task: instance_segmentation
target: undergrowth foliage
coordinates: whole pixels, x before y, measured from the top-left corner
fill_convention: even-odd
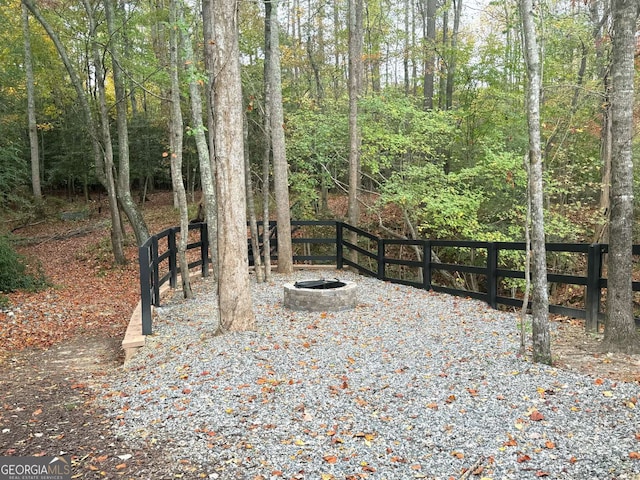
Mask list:
[[[28,264],[27,259],[23,256],[17,253],[8,236],[0,236],[0,292],[12,292],[18,290],[36,290],[42,288],[48,284],[39,264],[34,268]]]

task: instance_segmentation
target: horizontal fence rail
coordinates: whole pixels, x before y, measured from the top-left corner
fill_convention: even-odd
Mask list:
[[[474,298],[487,302],[493,309],[501,306],[522,307],[522,299],[514,295],[506,296],[510,279],[523,281],[525,271],[508,267],[503,259],[519,255],[524,258],[526,247],[523,242],[497,242],[397,239],[383,239],[364,230],[339,221],[305,221],[293,220],[291,224],[294,264],[334,265],[339,269],[349,266],[363,274],[375,277],[381,280],[454,295]],[[564,305],[549,305],[550,313],[585,319],[585,328],[596,332],[604,316],[601,310],[602,290],[607,287],[607,279],[602,277],[604,256],[609,248],[606,244],[547,243],[547,254],[569,255],[574,254],[585,256],[582,264],[586,265],[583,275],[549,271],[547,277],[549,283],[584,288],[581,303],[584,308]],[[160,306],[160,287],[167,282],[175,289],[180,272],[177,262],[177,237],[181,228],[173,227],[149,238],[139,249],[139,260],[143,335],[152,334],[151,306]],[[190,224],[189,229],[198,239],[188,244],[188,251],[194,250],[188,269],[199,267],[202,276],[208,276],[210,259],[206,223]],[[270,259],[277,262],[277,223],[270,220],[265,231],[264,222],[258,222],[258,250],[262,256],[265,234],[270,238]],[[436,252],[459,251],[468,252],[469,262],[447,263],[441,262]],[[254,265],[254,253],[248,238],[249,265]],[[476,289],[462,288],[468,277],[476,284]],[[632,254],[640,256],[640,245],[634,245]],[[640,291],[640,282],[633,282],[633,291]],[[407,252],[411,252],[413,259],[408,259]]]

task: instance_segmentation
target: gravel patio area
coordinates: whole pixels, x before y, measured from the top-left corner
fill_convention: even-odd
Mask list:
[[[637,384],[618,383],[530,363],[518,357],[519,334],[516,315],[490,309],[485,303],[383,282],[344,271],[298,271],[288,276],[274,274],[271,284],[252,284],[257,331],[214,336],[216,321],[213,284],[205,279],[194,284],[196,298],[185,302],[178,291],[157,310],[153,334],[139,354],[117,372],[100,395],[120,438],[151,448],[155,445],[169,446],[176,458],[202,465],[210,479],[421,479],[476,478],[503,479],[553,478],[562,479],[640,479],[640,392]],[[358,304],[355,309],[341,312],[295,312],[282,307],[283,284],[298,280],[322,277],[358,282]]]

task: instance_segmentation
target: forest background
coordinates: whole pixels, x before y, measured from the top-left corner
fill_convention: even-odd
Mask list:
[[[526,72],[518,6],[515,1],[498,1],[483,5],[463,5],[461,0],[372,0],[364,3],[362,60],[364,71],[358,119],[361,130],[361,199],[376,226],[399,235],[438,239],[523,240],[527,191],[524,156],[528,146],[525,98]],[[171,32],[180,31],[179,51],[183,52],[178,81],[183,111],[189,111],[190,86],[205,84],[200,5],[179,2],[184,16],[172,19],[164,2],[115,2],[116,30],[109,29],[107,14],[99,3],[50,1],[37,5],[65,47],[94,113],[105,107],[115,171],[121,164],[121,133],[116,131],[117,107],[127,106],[131,183],[142,203],[148,191],[172,186],[168,151],[172,151],[170,133],[171,51]],[[547,241],[606,242],[611,160],[610,69],[611,62],[610,5],[605,1],[578,2],[559,0],[538,5],[538,23],[543,64],[541,115]],[[102,191],[100,173],[78,97],[51,39],[36,21],[26,27],[19,2],[9,1],[0,6],[0,18],[7,27],[2,31],[0,79],[0,206],[18,213],[12,224],[33,220],[41,206],[35,193],[33,166],[29,161],[25,38],[30,38],[30,54],[33,67],[36,131],[39,144],[37,178],[44,191],[66,191],[67,197],[91,201]],[[292,218],[317,218],[336,214],[328,209],[329,195],[347,192],[349,159],[348,32],[347,1],[292,0],[280,2],[280,44],[285,133]],[[247,129],[246,151],[255,190],[263,191],[262,160],[265,152],[264,49],[264,5],[260,2],[240,2],[240,42],[244,106]],[[181,130],[186,131],[181,171],[191,200],[196,202],[201,176],[197,150],[198,133],[204,130],[185,115]],[[114,70],[123,71],[126,96],[119,95]],[[115,41],[121,54],[117,69],[109,58]],[[184,54],[191,43],[195,58]],[[102,83],[106,97],[99,98]]]

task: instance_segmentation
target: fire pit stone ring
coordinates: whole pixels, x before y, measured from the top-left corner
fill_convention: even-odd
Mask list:
[[[351,309],[355,307],[357,303],[356,288],[356,283],[348,281],[329,280],[329,281],[322,280],[320,281],[307,281],[284,284],[284,300],[283,305],[291,310],[302,311],[320,312],[325,311],[338,311]]]

